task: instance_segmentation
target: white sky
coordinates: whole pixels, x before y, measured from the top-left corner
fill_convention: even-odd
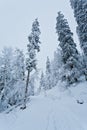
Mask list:
[[[19,47],[25,51],[26,50],[26,46],[28,42],[28,40],[27,38],[31,31],[32,21],[33,23],[34,19],[38,17],[39,22],[40,24],[41,34],[41,38],[40,38],[42,43],[41,47],[41,51],[38,55],[38,64],[40,68],[44,68],[46,60],[46,58],[48,55],[50,59],[52,59],[54,51],[55,51],[58,45],[57,37],[55,28],[56,24],[56,20],[57,12],[60,11],[65,15],[65,18],[67,18],[70,25],[71,29],[74,33],[74,39],[76,43],[78,43],[78,39],[75,32],[76,31],[75,28],[76,25],[75,20],[73,16],[73,12],[70,6],[69,0],[0,0],[0,50],[5,46]]]

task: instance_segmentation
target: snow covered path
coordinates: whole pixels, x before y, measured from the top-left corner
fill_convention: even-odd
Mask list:
[[[60,98],[60,100],[57,99],[59,98],[55,99],[55,102],[54,100],[51,107],[51,111],[49,115],[47,129],[45,130],[87,130],[87,129],[84,128],[84,126],[80,121],[78,117],[79,116],[75,116],[77,115],[73,112],[72,111],[67,105],[67,102],[65,105],[63,101],[62,103]]]
[[[41,96],[32,97],[31,101],[26,110],[23,111],[18,109],[18,108],[8,114],[0,114],[0,130],[87,130],[87,103],[85,103],[81,105],[76,102],[76,97],[75,97],[68,91],[58,93],[57,89],[55,87],[54,90],[49,91],[46,97],[39,95]]]

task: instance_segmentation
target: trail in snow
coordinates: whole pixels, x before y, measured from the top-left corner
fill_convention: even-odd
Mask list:
[[[87,109],[87,105],[86,101],[83,105],[77,104],[76,99],[78,98],[76,97],[78,91],[78,95],[81,95],[78,88],[75,88],[78,90],[72,89],[74,90],[70,89],[70,91],[59,92],[55,87],[54,89],[48,92],[47,91],[47,96],[45,97],[41,95],[39,96],[35,96],[31,98],[31,102],[28,104],[27,109],[26,109],[23,111],[18,109],[18,108],[8,114],[2,113],[4,114],[0,114],[0,130],[38,130],[87,130],[87,115],[86,117]],[[82,87],[81,93],[82,93],[86,92],[87,89],[83,89],[83,84]],[[85,93],[85,97],[81,96],[86,99],[86,95]],[[76,91],[76,95],[75,94]]]
[[[77,116],[76,116],[74,112],[72,112],[68,106],[62,102],[61,101],[61,97],[59,96],[60,97],[56,96],[58,97],[51,95],[47,97],[50,98],[52,100],[52,104],[51,109],[52,109],[48,119],[48,123],[47,128],[46,130],[52,130],[50,129],[55,130],[85,130],[84,127],[83,123],[82,125],[81,123]]]

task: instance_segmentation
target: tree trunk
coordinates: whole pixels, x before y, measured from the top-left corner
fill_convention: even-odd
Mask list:
[[[28,92],[28,87],[30,74],[29,69],[28,72],[26,83],[25,94],[25,95],[23,103],[23,107],[22,105],[21,109],[26,109],[27,96]]]
[[[84,73],[85,75],[85,79],[87,82],[87,66],[86,64],[86,68]]]

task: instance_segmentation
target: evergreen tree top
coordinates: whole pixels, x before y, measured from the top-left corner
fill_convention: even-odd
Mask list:
[[[38,18],[36,18],[32,25],[32,35],[34,32],[34,34],[38,32],[38,35],[42,34],[41,33],[39,27],[40,26],[38,20]]]
[[[35,51],[36,49],[39,53],[40,49],[40,44],[41,44],[40,40],[40,36],[41,32],[40,32],[38,19],[35,19],[34,23],[33,21],[31,32],[28,38],[29,42],[29,44],[30,44],[34,47]]]
[[[56,19],[57,20],[56,27],[56,34],[57,32],[59,36],[61,33],[62,33],[66,35],[67,34],[73,35],[73,33],[72,33],[68,24],[67,19],[65,19],[63,14],[60,12],[58,12],[58,15]]]

